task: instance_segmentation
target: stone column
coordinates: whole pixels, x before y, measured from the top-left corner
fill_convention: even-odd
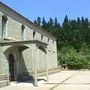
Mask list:
[[[7,75],[8,73],[8,60],[7,60],[5,55],[3,51],[3,46],[0,45],[0,73]]]
[[[34,62],[34,85],[37,86],[38,86],[38,82],[37,84],[38,80],[37,77],[37,48],[36,48],[32,50],[32,58]]]
[[[0,38],[2,34],[2,15],[0,13]]]
[[[45,55],[45,64],[46,76],[46,81],[48,81],[48,68],[47,57],[47,52]]]
[[[3,78],[1,79],[2,81],[5,80],[7,80],[3,83],[6,85],[4,86],[9,85],[9,71],[8,60],[7,60],[3,50],[3,46],[0,45],[0,74],[1,74]],[[2,87],[2,82],[1,85]]]

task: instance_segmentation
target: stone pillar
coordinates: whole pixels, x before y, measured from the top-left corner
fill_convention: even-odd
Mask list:
[[[38,86],[38,82],[37,84],[38,81],[37,72],[37,54],[38,56],[37,52],[37,48],[36,48],[32,50],[32,58],[34,62],[34,85],[37,86]]]
[[[0,13],[0,38],[2,34],[2,15]]]
[[[0,74],[2,77],[1,79],[0,77],[1,84],[0,82],[0,87],[6,86],[9,85],[9,71],[8,60],[7,60],[5,55],[3,51],[3,46],[0,45]],[[2,81],[5,80],[5,82]]]
[[[46,76],[46,81],[48,81],[48,68],[47,57],[47,52],[45,55],[45,64]]]
[[[0,73],[3,74],[7,75],[8,73],[8,62],[5,55],[3,51],[3,47],[1,46],[0,46]]]

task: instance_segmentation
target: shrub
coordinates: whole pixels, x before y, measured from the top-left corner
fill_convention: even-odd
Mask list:
[[[67,46],[69,47],[63,47],[61,53],[59,52],[58,56],[58,60],[60,65],[63,66],[63,64],[67,64],[68,69],[90,69],[90,58],[88,57],[87,56],[85,52],[85,55],[83,51],[77,52],[73,47]]]

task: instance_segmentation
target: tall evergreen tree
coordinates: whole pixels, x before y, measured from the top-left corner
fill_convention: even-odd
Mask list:
[[[54,22],[53,23],[53,18],[52,20],[51,16],[48,22],[49,25],[52,26]]]
[[[41,18],[39,17],[37,17],[37,23],[40,27],[41,23]]]
[[[67,14],[64,19],[63,26],[61,26],[65,29],[63,30],[67,30],[69,27],[69,22]]]
[[[54,24],[55,22],[55,27],[57,27],[58,23],[58,21],[56,17],[55,16]]]
[[[43,17],[42,22],[42,28],[47,30],[47,23],[45,19],[45,17]]]

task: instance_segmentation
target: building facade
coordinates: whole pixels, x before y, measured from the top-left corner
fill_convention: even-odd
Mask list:
[[[2,86],[9,85],[10,80],[11,81],[15,81],[29,79],[30,77],[34,77],[35,81],[35,85],[37,85],[38,73],[43,72],[45,72],[47,80],[48,80],[48,71],[55,69],[58,67],[57,60],[57,51],[56,38],[52,35],[46,31],[34,24],[29,20],[7,6],[1,2],[0,3],[0,85]]]

